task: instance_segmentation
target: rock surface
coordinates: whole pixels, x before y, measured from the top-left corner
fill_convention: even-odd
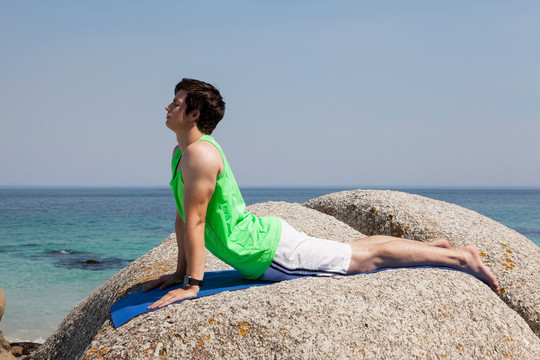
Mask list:
[[[452,359],[475,358],[502,358],[531,359],[540,352],[540,341],[522,319],[485,286],[469,275],[455,271],[434,269],[400,269],[365,275],[329,278],[305,278],[238,292],[228,292],[171,306],[158,312],[145,314],[116,329],[106,324],[87,349],[83,356],[93,359],[99,355],[114,358],[144,358],[161,355],[165,358],[190,358],[242,359],[265,358],[290,359],[363,359],[448,358]]]
[[[383,234],[425,241],[432,240],[443,237],[449,240],[453,248],[472,243],[480,251],[487,266],[495,275],[501,288],[501,298],[522,316],[536,334],[540,337],[540,252],[540,248],[522,235],[489,218],[472,211],[456,205],[416,195],[393,191],[369,190],[355,190],[329,194],[306,202],[306,206],[335,217],[367,235]]]
[[[112,328],[108,307],[122,296],[137,290],[147,281],[174,269],[176,253],[174,237],[170,236],[160,245],[121,271],[77,306],[34,355],[34,359],[153,358],[288,358],[293,359],[344,358],[506,358],[530,359],[540,352],[540,340],[520,316],[507,306],[485,285],[473,277],[457,271],[437,269],[400,269],[346,277],[322,278],[305,278],[187,301],[139,316],[117,329]],[[295,227],[313,236],[324,237],[339,236],[342,231],[345,241],[363,236],[331,217],[296,204],[268,203],[249,208],[259,215],[281,215]],[[213,257],[207,257],[207,270],[221,270],[229,267]]]

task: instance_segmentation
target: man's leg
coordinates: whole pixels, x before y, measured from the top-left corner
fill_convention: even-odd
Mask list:
[[[374,235],[370,236],[356,240],[353,242],[358,242],[364,245],[372,245],[384,243],[386,242],[398,240],[407,241],[414,243],[421,243],[421,242],[414,240],[403,239],[390,236],[382,235]],[[449,241],[443,238],[422,244],[433,246],[450,249],[451,247]]]
[[[475,276],[486,283],[497,293],[498,285],[494,276],[484,265],[475,247],[470,245],[454,250],[445,246],[439,247],[411,240],[382,236],[377,236],[357,240],[351,243],[352,255],[348,274],[352,274],[392,267],[431,266],[441,266],[448,267],[463,271]]]

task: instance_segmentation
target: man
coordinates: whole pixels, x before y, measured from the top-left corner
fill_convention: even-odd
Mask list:
[[[313,238],[297,231],[278,217],[257,217],[245,211],[245,205],[226,158],[221,148],[210,135],[224,115],[225,104],[218,90],[208,83],[191,79],[184,79],[175,86],[175,96],[171,104],[166,106],[166,126],[176,134],[178,145],[174,148],[172,163],[173,178],[170,184],[173,190],[177,207],[175,226],[178,250],[177,269],[173,274],[163,276],[147,285],[143,292],[157,287],[164,289],[173,285],[183,283],[184,287],[171,291],[148,308],[152,309],[165,306],[171,303],[196,296],[203,282],[205,263],[205,246],[216,256],[236,269],[247,278],[274,281],[292,279],[302,276],[325,276],[353,274],[391,267],[405,267],[425,265],[451,267],[474,275],[498,293],[498,285],[493,275],[482,262],[476,249],[471,245],[458,249],[451,249],[447,240],[441,239],[428,243],[387,236],[372,236],[347,243]]]

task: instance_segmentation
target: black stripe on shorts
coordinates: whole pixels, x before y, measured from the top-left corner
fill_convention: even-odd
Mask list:
[[[322,273],[334,275],[346,275],[346,273],[324,270],[316,270],[300,268],[294,268],[294,269],[286,267],[283,265],[278,263],[275,260],[271,263],[270,267],[277,271],[278,271],[287,275],[306,276],[318,276],[318,273]]]

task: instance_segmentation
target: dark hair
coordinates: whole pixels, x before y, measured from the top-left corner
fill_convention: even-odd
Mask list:
[[[205,134],[211,134],[219,122],[223,118],[225,111],[225,103],[219,91],[212,85],[198,80],[185,78],[177,84],[174,91],[175,95],[181,90],[187,91],[187,95],[184,101],[187,104],[186,115],[195,110],[199,110],[200,114],[196,124],[198,129]]]

